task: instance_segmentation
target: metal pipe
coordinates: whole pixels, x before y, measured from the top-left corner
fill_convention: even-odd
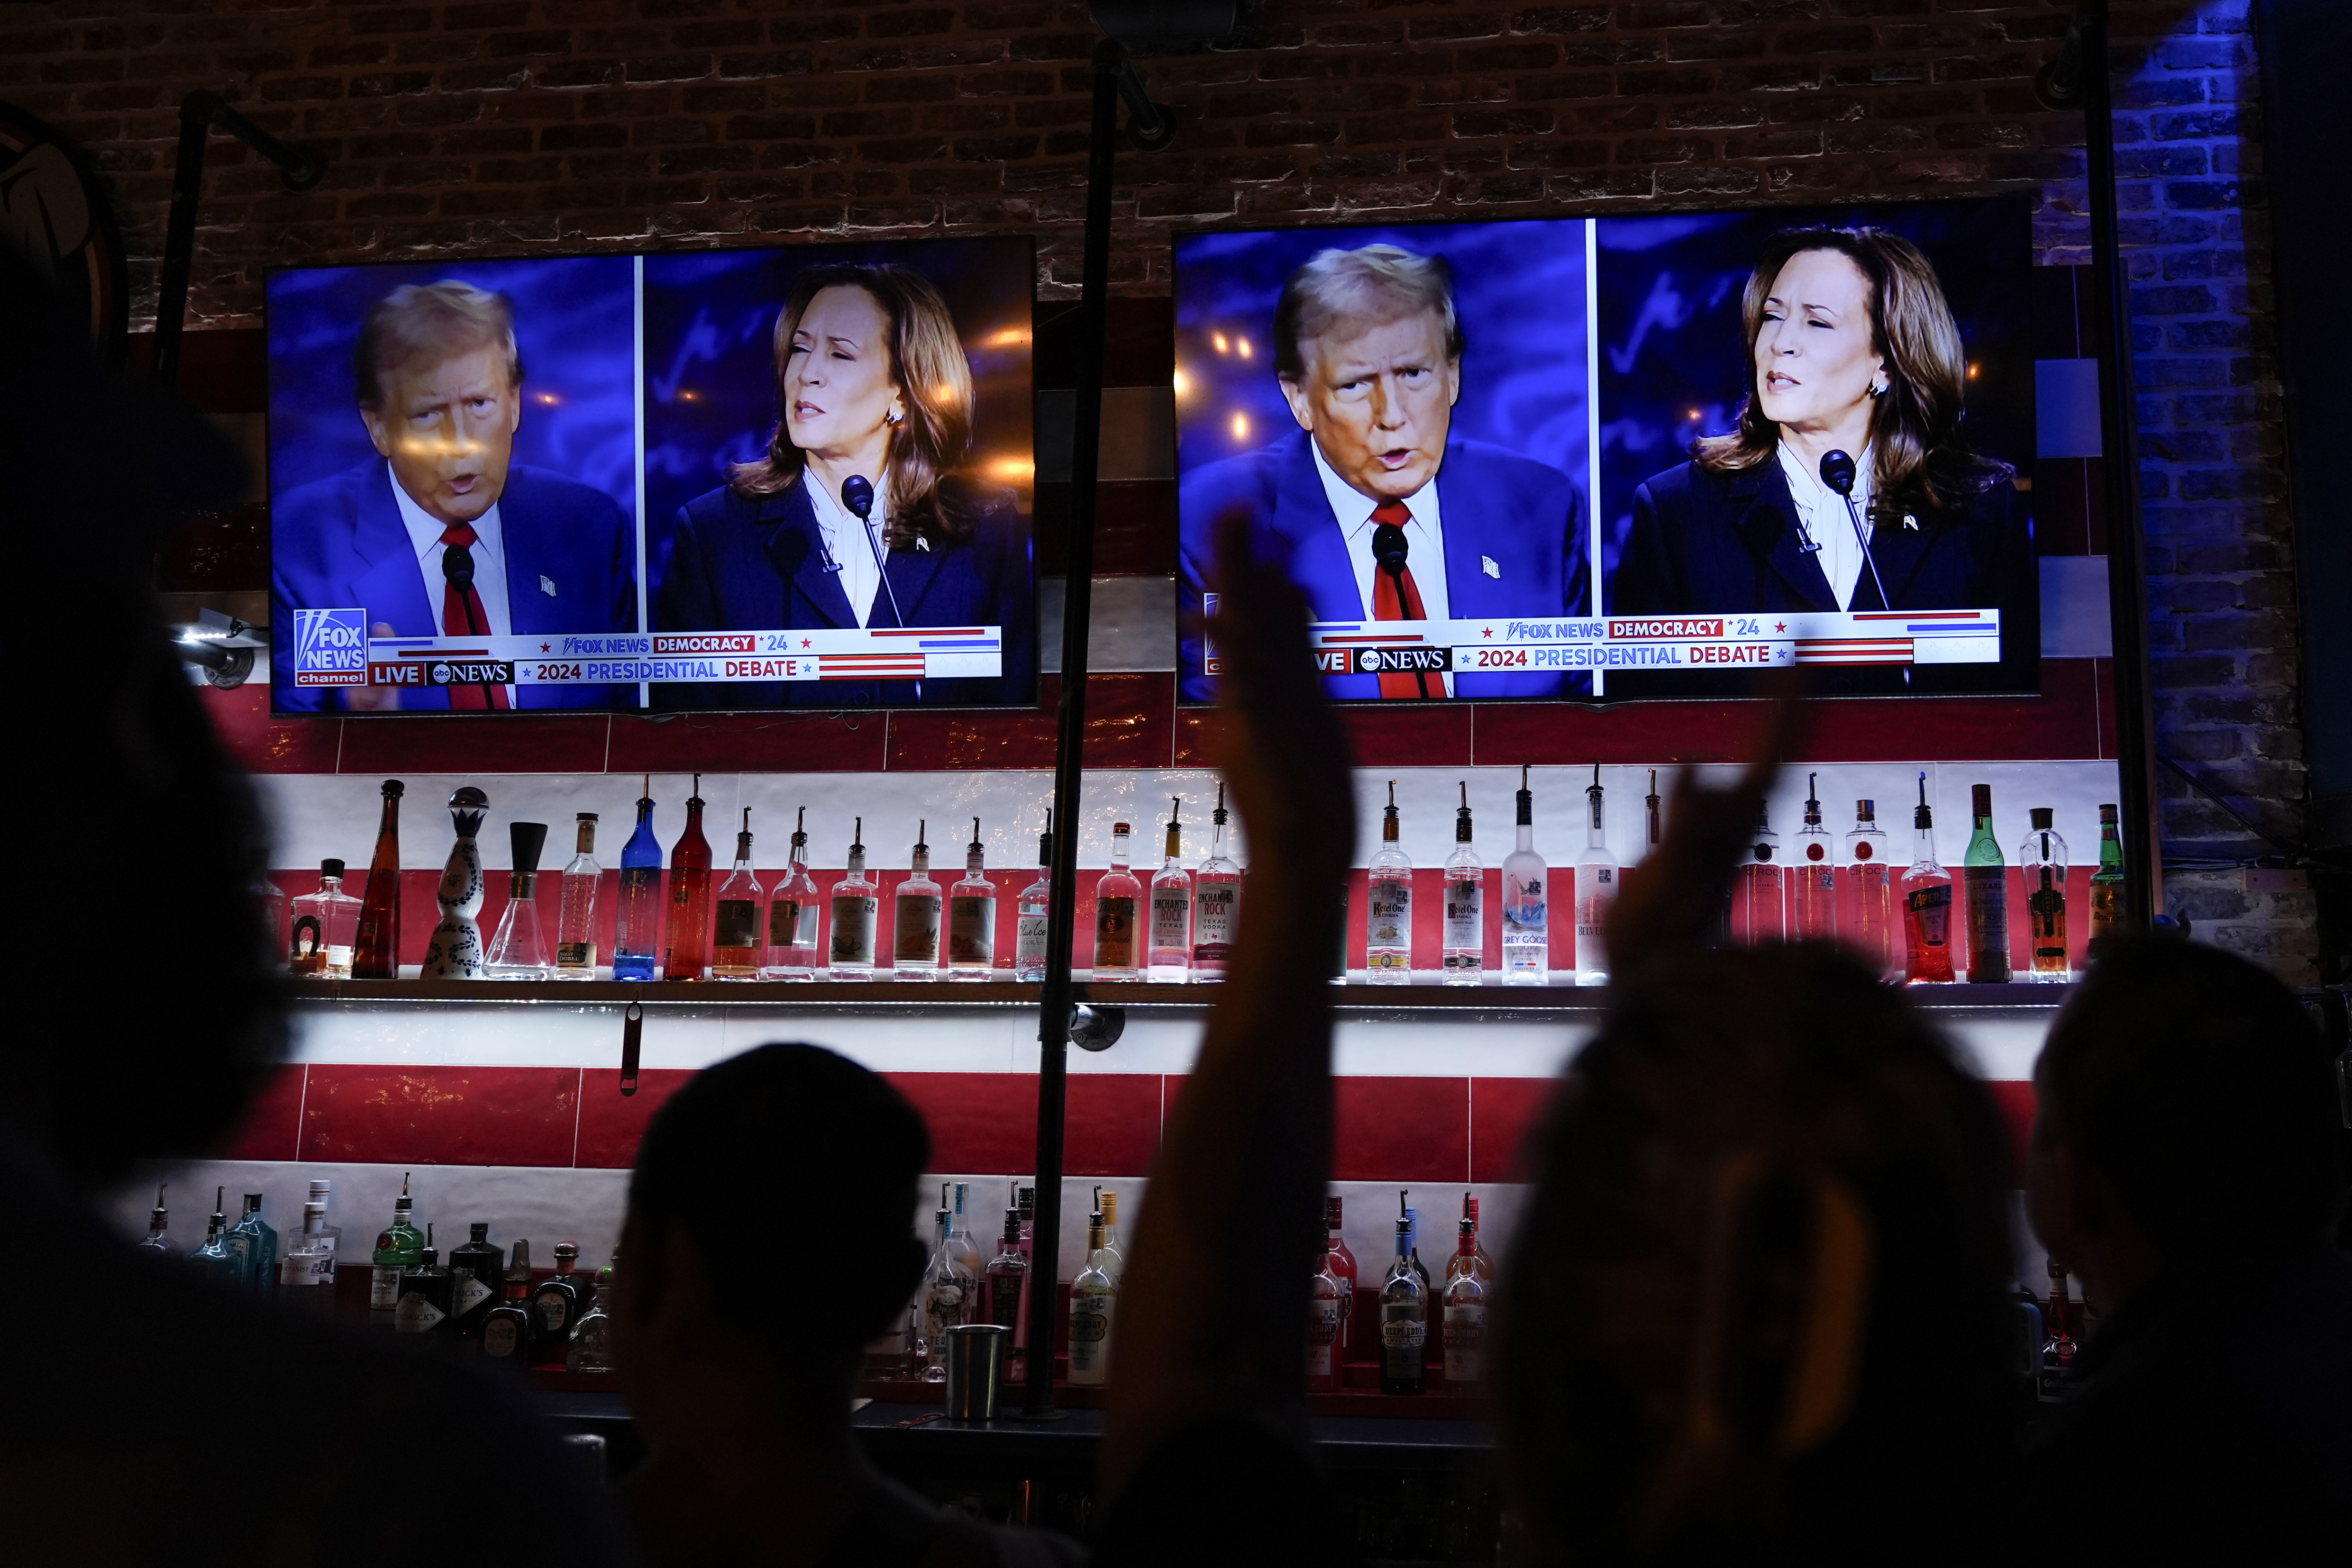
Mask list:
[[[193,264],[195,234],[208,136],[215,126],[228,131],[275,164],[289,189],[299,193],[314,188],[323,176],[324,162],[314,151],[285,143],[233,109],[220,94],[199,89],[183,99],[151,369],[154,379],[168,385],[175,381]]]

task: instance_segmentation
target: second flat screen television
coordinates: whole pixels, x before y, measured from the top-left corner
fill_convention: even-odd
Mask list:
[[[1032,357],[1034,244],[1015,238],[283,270],[268,278],[274,708],[282,713],[1029,705],[1037,691]]]

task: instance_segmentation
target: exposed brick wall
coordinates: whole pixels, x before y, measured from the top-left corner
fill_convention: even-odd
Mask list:
[[[80,139],[115,184],[134,260],[134,310],[152,309],[180,95],[210,86],[283,136],[320,143],[332,160],[323,189],[296,197],[242,150],[215,138],[191,310],[194,325],[254,324],[266,266],[429,254],[1012,229],[1041,236],[1041,295],[1076,288],[1091,27],[1083,5],[1055,0],[759,5],[756,0],[485,0],[444,5],[62,3],[10,6],[0,21],[0,93]],[[1171,226],[1478,212],[1516,214],[2030,191],[2042,194],[2037,239],[2049,260],[2080,260],[2084,241],[2079,120],[2039,109],[2031,78],[2064,28],[2061,0],[1643,0],[1578,5],[1249,0],[1243,35],[1215,54],[1148,61],[1148,78],[1182,126],[1174,147],[1122,157],[1113,276],[1127,293],[1166,292]],[[2128,87],[2120,131],[2141,384],[2161,742],[2284,837],[2299,830],[2305,777],[2292,680],[2295,632],[2252,103],[2254,70],[2242,0],[2116,0]],[[2313,962],[2307,904],[2251,898],[2217,873],[2178,877],[2179,903],[2222,938],[2305,978]],[[2178,852],[2237,859],[2264,847],[2168,781],[2168,830]]]

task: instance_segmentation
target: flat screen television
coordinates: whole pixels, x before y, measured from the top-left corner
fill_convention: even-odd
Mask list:
[[[1705,214],[1204,233],[1175,242],[1181,697],[1207,701],[1216,675],[1213,543],[1220,517],[1244,515],[1259,552],[1286,559],[1312,607],[1318,656],[1335,697],[1365,700],[1601,699],[1738,695],[1776,664],[1815,666],[1815,690],[1855,695],[2038,692],[2040,622],[2031,502],[2035,424],[2029,208],[2016,198]]]
[[[267,279],[274,708],[280,713],[477,712],[1031,705],[1037,682],[1032,363],[1034,243],[1024,237],[278,269]]]

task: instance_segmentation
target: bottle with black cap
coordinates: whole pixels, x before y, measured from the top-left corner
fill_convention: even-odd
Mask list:
[[[362,903],[342,891],[345,862],[331,858],[321,861],[319,890],[293,899],[289,971],[297,976],[338,979],[350,978]]]
[[[765,893],[759,881],[754,863],[750,807],[745,807],[731,870],[715,892],[715,923],[710,973],[714,980],[744,981],[759,979],[766,956],[764,936]]]
[[[539,864],[549,829],[546,823],[518,821],[509,824],[511,860],[508,902],[493,938],[486,966],[490,978],[512,980],[545,979],[553,976],[537,901]]]
[[[1798,940],[1834,940],[1837,934],[1836,862],[1817,793],[1817,774],[1808,774],[1809,790],[1801,829],[1793,842],[1789,873],[1792,886],[1791,904],[1794,938]]]
[[[1521,786],[1516,795],[1516,848],[1505,860],[1502,870],[1504,891],[1502,960],[1506,984],[1545,985],[1549,979],[1548,866],[1534,848],[1530,769],[1523,766]]]
[[[1444,862],[1441,959],[1443,982],[1449,985],[1477,985],[1484,979],[1484,903],[1485,879],[1483,862],[1474,847],[1473,813],[1467,800],[1466,781],[1459,783],[1460,798],[1454,832],[1455,848]]]
[[[1951,874],[1940,864],[1936,846],[1932,809],[1927,800],[1924,771],[1919,774],[1919,800],[1915,812],[1915,860],[1901,880],[1906,954],[1906,973],[1908,983],[1950,983],[1956,978],[1949,927],[1953,890]]]
[[[810,980],[824,963],[820,935],[821,894],[808,870],[805,807],[800,807],[791,839],[787,867],[769,890],[768,922],[768,956],[760,977],[771,980]]]
[[[587,1281],[575,1273],[579,1249],[577,1242],[563,1240],[554,1247],[555,1273],[536,1284],[531,1298],[535,1331],[541,1347],[565,1345],[584,1306]]]
[[[398,976],[398,945],[401,922],[398,807],[405,789],[402,779],[385,779],[380,788],[383,800],[378,833],[362,900],[362,910],[355,936],[352,972],[354,978],[392,979]]]
[[[393,1321],[394,1332],[404,1334],[449,1333],[453,1303],[451,1272],[440,1264],[438,1251],[432,1244],[432,1228],[428,1224],[425,1245],[417,1262],[403,1270]]]
[[[1621,867],[1607,841],[1604,790],[1601,781],[1601,764],[1595,761],[1591,784],[1588,788],[1588,842],[1575,862],[1575,941],[1576,983],[1581,986],[1604,985],[1608,978],[1607,931],[1618,895]]]
[[[1016,911],[1016,952],[1013,978],[1034,984],[1044,980],[1047,965],[1054,850],[1051,808],[1048,809],[1045,830],[1039,837],[1037,878],[1019,894]]]
[[[470,1340],[479,1337],[488,1314],[499,1299],[505,1254],[501,1249],[487,1240],[489,1226],[485,1222],[471,1222],[468,1241],[451,1249],[447,1266],[452,1277],[452,1312],[455,1331],[459,1338]]]
[[[421,970],[422,978],[476,980],[487,977],[482,939],[477,917],[482,906],[486,890],[478,838],[489,802],[486,792],[475,786],[460,786],[447,799],[455,838],[443,869],[436,896],[442,915],[430,937]]]
[[[1227,853],[1225,840],[1228,814],[1224,802],[1224,786],[1221,781],[1212,816],[1212,841],[1209,852],[1194,874],[1192,979],[1202,982],[1222,980],[1228,966],[1238,912],[1243,870]]]

